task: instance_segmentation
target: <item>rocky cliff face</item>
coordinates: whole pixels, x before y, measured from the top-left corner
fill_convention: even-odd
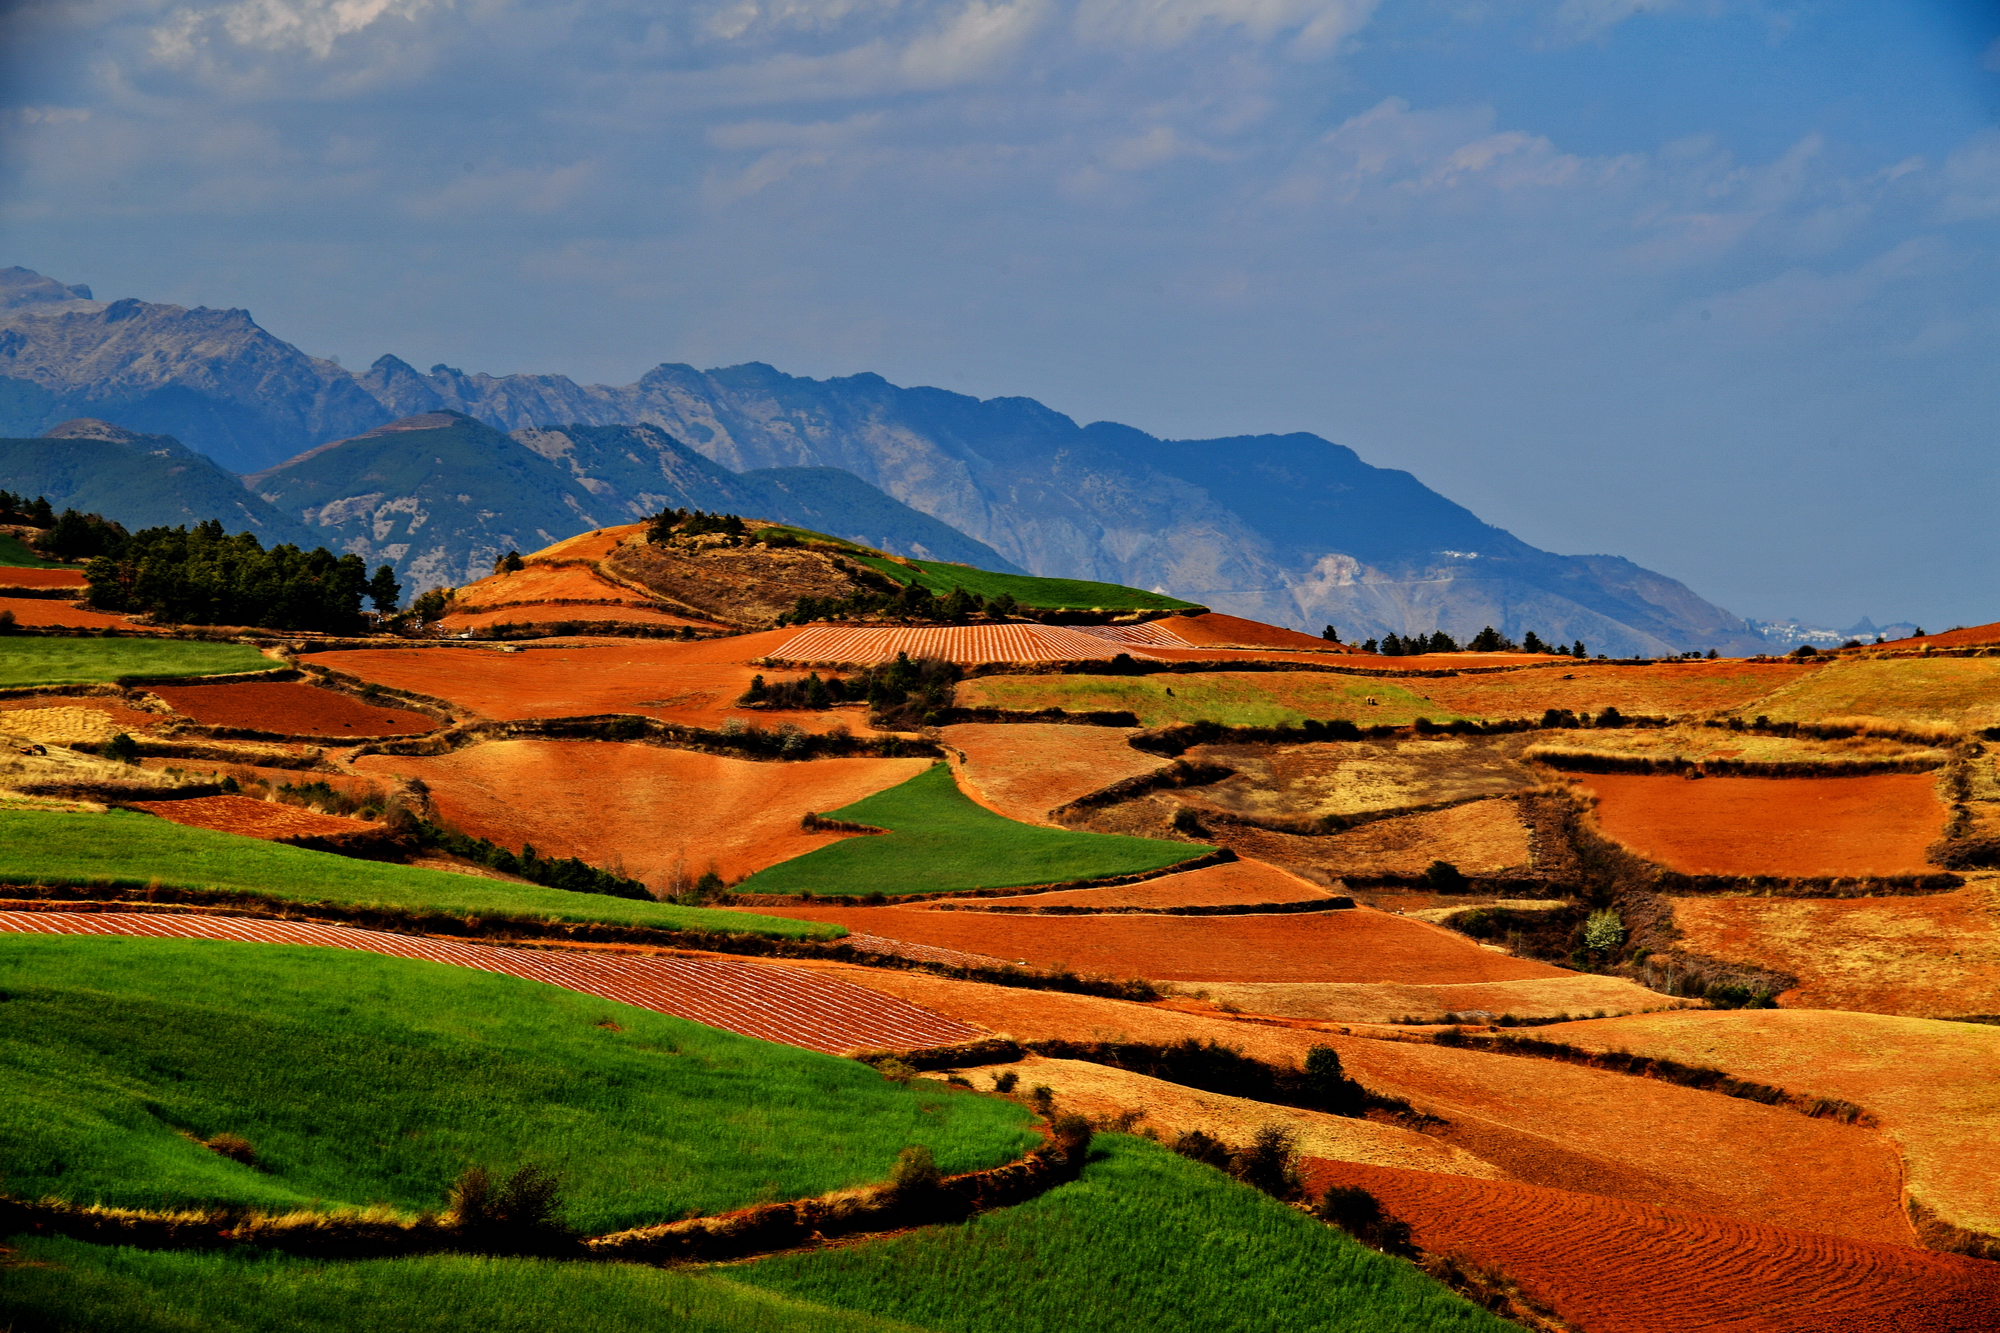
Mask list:
[[[545,427],[573,442],[545,454],[583,495],[653,495],[642,479],[686,466],[652,435],[598,447],[578,427],[649,426],[728,470],[840,468],[1035,574],[1104,580],[1166,591],[1222,610],[1313,631],[1331,622],[1349,639],[1442,628],[1463,638],[1489,623],[1516,637],[1527,629],[1617,655],[1707,649],[1756,652],[1767,646],[1748,625],[1674,581],[1611,556],[1562,557],[1530,547],[1400,472],[1370,467],[1349,450],[1309,434],[1168,442],[1110,422],[1082,426],[1028,398],[979,400],[931,388],[900,388],[873,374],[814,382],[757,363],[706,372],[663,364],[628,386],[580,385],[560,375],[472,376],[442,364],[425,373],[389,356],[356,377],[274,339],[242,314],[120,302],[104,306],[32,273],[0,291],[34,295],[0,311],[0,426],[36,414],[79,415],[66,405],[89,400],[91,414],[172,433],[247,472],[314,445],[413,415],[451,410],[511,432],[532,452]]]

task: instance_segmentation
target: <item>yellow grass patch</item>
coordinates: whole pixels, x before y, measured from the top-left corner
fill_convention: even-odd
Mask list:
[[[1408,725],[1421,716],[1443,723],[1461,715],[1384,679],[1319,672],[1264,672],[1209,672],[1144,676],[998,675],[975,678],[958,685],[956,700],[961,707],[1035,711],[1057,706],[1069,712],[1130,711],[1148,728],[1183,722],[1211,721],[1234,726],[1270,726],[1314,720],[1347,719],[1361,725]]]
[[[1212,1002],[1230,1005],[1245,1013],[1337,1023],[1389,1023],[1407,1017],[1440,1021],[1445,1014],[1483,1013],[1528,1018],[1634,1013],[1681,1006],[1689,1002],[1670,998],[1620,978],[1580,975],[1569,977],[1445,985],[1297,983],[1206,983],[1200,988]]]
[[[1850,715],[1931,722],[1964,729],[2000,726],[2000,660],[1988,658],[1899,658],[1845,661],[1817,669],[1739,711],[1745,715],[1764,714],[1777,721],[1812,721]]]

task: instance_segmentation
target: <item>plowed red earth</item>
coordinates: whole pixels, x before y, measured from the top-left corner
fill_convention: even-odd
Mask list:
[[[59,627],[78,628],[95,628],[114,627],[143,633],[147,628],[135,624],[122,615],[86,609],[76,603],[49,598],[23,597],[0,597],[0,611],[11,611],[19,625],[35,628]]]
[[[382,826],[360,820],[327,815],[296,806],[228,794],[209,797],[130,803],[136,808],[186,826],[276,841],[379,833]]]
[[[1079,972],[1165,980],[1336,982],[1376,981],[1471,982],[1567,975],[1558,968],[1484,949],[1466,938],[1424,923],[1360,908],[1329,913],[1200,917],[1125,915],[1093,917],[1008,917],[976,912],[945,913],[914,907],[842,908],[814,907],[775,909],[777,914],[800,919],[838,922],[854,930],[915,943],[1049,966],[1064,964]]]
[[[397,776],[422,779],[444,821],[515,850],[529,842],[546,855],[575,856],[598,866],[622,864],[626,873],[657,889],[665,889],[677,861],[688,876],[698,876],[712,866],[729,881],[852,835],[805,832],[799,825],[805,813],[836,809],[913,777],[928,765],[927,759],[831,759],[794,762],[761,762],[643,745],[580,741],[513,740],[490,742],[434,757],[364,756],[353,767],[382,781]]]
[[[1059,906],[1091,909],[1132,908],[1158,909],[1185,906],[1250,905],[1318,900],[1331,896],[1327,890],[1270,865],[1245,859],[1130,884],[983,900],[963,900],[950,904],[954,907],[988,909]]]
[[[369,649],[319,654],[314,662],[362,679],[448,701],[461,708],[497,719],[537,718],[622,713],[649,716],[684,725],[715,729],[731,718],[772,729],[788,722],[815,733],[843,725],[858,733],[867,730],[864,711],[856,708],[793,712],[759,711],[735,705],[758,673],[771,683],[804,675],[751,664],[799,631],[779,631],[694,642],[623,641],[540,644],[509,653],[487,648]]]
[[[305,684],[267,681],[230,684],[154,687],[151,691],[180,713],[204,725],[257,730],[285,735],[363,737],[419,734],[437,729],[443,724],[421,713],[369,704],[351,696]]]
[[[1348,1071],[1371,1090],[1406,1099],[1419,1110],[1444,1119],[1439,1135],[1523,1182],[1892,1244],[1912,1244],[1897,1153],[1878,1132],[1648,1079],[1533,1059],[1342,1035],[1338,1029],[1201,1015],[1088,996],[1007,988],[913,973],[833,966],[834,975],[1021,1040],[1091,1037],[1154,1042],[1214,1040],[1266,1061],[1299,1068],[1315,1043],[1334,1046]]]
[[[1919,873],[1934,869],[1925,862],[1925,848],[1940,835],[1947,811],[1936,799],[1932,774],[1881,774],[1858,777],[1780,779],[1720,777],[1691,781],[1678,777],[1595,773],[1579,781],[1598,798],[1596,820],[1603,831],[1642,855],[1685,873],[1814,877]]]
[[[1500,1270],[1571,1323],[1592,1333],[1703,1333],[1723,1329],[1752,1333],[1973,1333],[1993,1329],[2000,1306],[2000,1265],[1959,1257],[1525,1185],[1391,1167],[1308,1159],[1307,1180],[1315,1191],[1337,1184],[1360,1186],[1374,1194],[1388,1214],[1411,1225],[1414,1243],[1429,1252],[1458,1254]]]
[[[555,566],[536,561],[517,571],[496,574],[456,589],[452,601],[468,610],[568,599],[607,599],[625,602],[642,602],[647,600],[624,586],[607,581],[587,566]]]
[[[1276,648],[1339,655],[1352,654],[1352,649],[1296,631],[1219,613],[1207,613],[1194,616],[1170,616],[1150,624],[1173,635],[1187,645],[1194,647],[1221,646],[1245,648]]]
[[[727,961],[521,949],[407,936],[312,923],[209,916],[48,911],[0,913],[0,932],[84,935],[131,935],[335,947],[424,960],[524,978],[767,1040],[832,1053],[866,1049],[908,1049],[950,1044],[981,1036],[976,1029],[828,976]]]
[[[0,700],[0,712],[57,708],[84,708],[105,714],[119,728],[128,732],[144,732],[168,720],[164,715],[130,707],[114,698],[44,694]]]
[[[1972,646],[2000,643],[2000,621],[1979,626],[1964,628],[1914,639],[1900,641],[1888,646],[1901,649],[1933,645],[1942,648]],[[0,571],[0,576],[4,576],[5,571]]]
[[[1109,660],[1123,652],[1141,660],[1159,651],[1153,646],[1114,640],[1078,629],[1034,624],[1001,624],[902,628],[813,626],[800,630],[776,655],[795,662],[874,663],[893,660],[901,653],[965,663]]]
[[[1613,706],[1626,715],[1667,716],[1741,707],[1817,668],[1781,663],[1757,663],[1723,659],[1625,666],[1582,663],[1410,681],[1408,687],[1458,713],[1483,717],[1538,717],[1549,708],[1596,713]],[[1405,664],[1445,665],[1449,658],[1386,659]]]
[[[1080,797],[1165,766],[1168,760],[1134,749],[1127,741],[1134,732],[1123,729],[1054,724],[959,724],[942,729],[943,740],[965,756],[961,770],[975,799],[990,809],[1024,823],[1047,823],[1049,812]]]
[[[0,568],[0,586],[82,588],[87,586],[82,570],[76,569],[26,568]]]

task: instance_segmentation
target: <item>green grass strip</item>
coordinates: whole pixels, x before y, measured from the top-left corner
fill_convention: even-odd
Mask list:
[[[905,584],[915,581],[941,597],[956,587],[990,599],[1010,593],[1021,605],[1034,608],[1120,611],[1157,609],[1171,610],[1196,608],[1196,604],[1156,593],[1109,583],[1005,574],[945,562],[917,560],[906,564],[884,558],[857,555],[852,557]]]
[[[9,637],[0,640],[0,687],[52,684],[106,683],[123,678],[172,677],[265,671],[282,665],[244,644],[133,637]]]
[[[1308,670],[1163,674],[1131,677],[1083,675],[986,676],[959,683],[955,701],[964,708],[989,707],[1033,712],[1056,706],[1070,712],[1131,711],[1145,728],[1205,720],[1229,726],[1297,725],[1305,721],[1343,719],[1361,725],[1408,726],[1420,717],[1442,724],[1462,715],[1389,680]]]
[[[902,1320],[944,1333],[1348,1333],[1499,1333],[1515,1327],[1464,1301],[1402,1260],[1389,1258],[1215,1171],[1139,1138],[1101,1135],[1082,1178],[1018,1207],[982,1215],[966,1223],[838,1250],[777,1257],[733,1270],[740,1280],[802,1299]]]
[[[1024,1107],[927,1081],[897,1085],[860,1063],[750,1038],[544,984],[450,965],[308,946],[147,938],[0,935],[0,1150],[10,1194],[150,1209],[237,1204],[275,1210],[389,1203],[406,1214],[444,1206],[450,1182],[474,1164],[503,1173],[530,1162],[562,1176],[568,1223],[592,1234],[771,1200],[805,1197],[888,1178],[900,1149],[923,1143],[947,1171],[983,1169],[1017,1157],[1036,1141]],[[239,1135],[255,1147],[258,1169],[208,1151],[188,1136]]]
[[[744,893],[858,895],[878,892],[891,895],[1056,883],[1156,870],[1210,853],[1212,847],[1155,839],[1079,832],[1017,823],[974,803],[959,790],[948,766],[938,764],[897,786],[830,813],[831,818],[888,829],[889,834],[853,837],[763,870],[738,887]]]
[[[625,1265],[445,1256],[362,1262],[317,1262],[249,1251],[226,1253],[160,1252],[96,1246],[70,1240],[17,1237],[15,1261],[0,1280],[0,1319],[14,1333],[348,1333],[358,1330],[428,1333],[914,1333],[908,1326],[864,1314],[831,1310],[698,1274]]]
[[[11,533],[0,533],[0,568],[59,568],[68,567],[61,562],[45,559],[30,548],[18,537]]]
[[[126,810],[89,814],[0,809],[0,883],[88,883],[102,881],[248,893],[281,901],[447,914],[462,917],[512,917],[575,923],[602,923],[672,930],[745,933],[790,938],[836,938],[845,930],[748,913],[618,898],[345,857],[248,837],[183,826]]]

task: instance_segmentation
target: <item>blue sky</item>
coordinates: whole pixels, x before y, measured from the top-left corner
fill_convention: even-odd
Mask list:
[[[1169,437],[1309,429],[1401,468],[1541,547],[1626,555],[1752,617],[1915,619],[1929,627],[2000,618],[2000,6],[1963,0],[943,0],[708,0],[676,5],[548,0],[14,0],[0,20],[0,257],[113,296],[246,308],[278,336],[356,367],[387,351],[416,363],[625,383],[661,360],[714,366],[756,359],[814,377],[874,370],[897,382],[1036,398],[1083,421],[1114,418]]]

